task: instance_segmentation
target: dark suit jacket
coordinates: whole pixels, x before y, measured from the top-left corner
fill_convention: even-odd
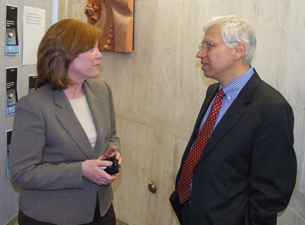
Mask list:
[[[96,204],[96,198],[98,193],[101,215],[105,214],[109,208],[113,199],[113,194],[111,186],[99,186],[90,182],[82,177],[82,162],[86,160],[95,159],[104,154],[107,149],[113,145],[120,149],[120,143],[116,134],[114,110],[111,91],[107,84],[96,80],[85,81],[83,85],[87,99],[97,131],[97,141],[94,151],[92,148],[88,138],[63,91],[55,91],[47,84],[34,92],[20,99],[17,104],[9,160],[12,184],[16,187],[22,188],[19,199],[19,207],[26,215],[40,221],[58,224],[83,224],[92,221]]]
[[[293,146],[294,139],[293,134],[294,120],[292,108],[280,93],[260,79],[256,72],[239,94],[214,130],[194,170],[189,225],[276,225],[277,213],[284,210],[288,203],[295,185],[296,175],[296,158]],[[197,135],[199,126],[208,107],[219,88],[219,84],[212,84],[207,91],[206,98],[201,109],[192,134],[182,159],[182,166]],[[176,179],[177,184],[181,171],[181,166]]]

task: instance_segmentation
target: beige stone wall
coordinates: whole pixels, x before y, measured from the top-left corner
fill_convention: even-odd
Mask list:
[[[122,143],[123,166],[120,178],[114,183],[115,195],[114,203],[118,217],[132,225],[157,225],[178,224],[172,213],[168,200],[169,195],[174,187],[174,178],[179,166],[182,154],[192,129],[207,88],[213,81],[205,78],[200,68],[200,62],[196,59],[195,54],[203,36],[202,27],[204,23],[212,17],[220,15],[233,14],[243,17],[250,21],[256,30],[258,45],[253,65],[263,79],[280,91],[292,105],[295,115],[295,147],[298,158],[298,178],[296,188],[289,207],[284,214],[279,217],[278,225],[305,225],[305,164],[304,160],[305,130],[304,110],[305,106],[305,40],[305,2],[298,0],[254,0],[250,1],[240,0],[199,0],[195,1],[177,0],[135,0],[135,51],[130,54],[124,54],[104,52],[102,61],[101,78],[107,81],[113,89],[117,118],[117,127]],[[78,17],[86,21],[84,10],[87,0],[61,0],[61,18],[68,17]],[[147,186],[150,181],[154,182],[158,189],[156,194],[149,193]]]

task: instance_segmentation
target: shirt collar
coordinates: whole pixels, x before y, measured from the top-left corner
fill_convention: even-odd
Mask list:
[[[234,80],[224,87],[221,83],[219,88],[223,88],[223,90],[227,98],[229,99],[233,98],[234,99],[239,93],[250,79],[254,73],[254,69],[251,65],[249,69],[249,70]]]

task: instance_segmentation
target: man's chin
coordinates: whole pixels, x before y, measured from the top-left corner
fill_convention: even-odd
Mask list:
[[[212,78],[211,77],[210,73],[206,72],[203,70],[204,76],[208,78]]]

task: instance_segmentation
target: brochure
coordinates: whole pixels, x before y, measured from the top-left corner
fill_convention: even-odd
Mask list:
[[[18,8],[17,6],[7,5],[6,6],[6,33],[5,31],[6,37],[6,53],[7,55],[12,54],[19,54],[18,31],[17,33],[17,22]]]

